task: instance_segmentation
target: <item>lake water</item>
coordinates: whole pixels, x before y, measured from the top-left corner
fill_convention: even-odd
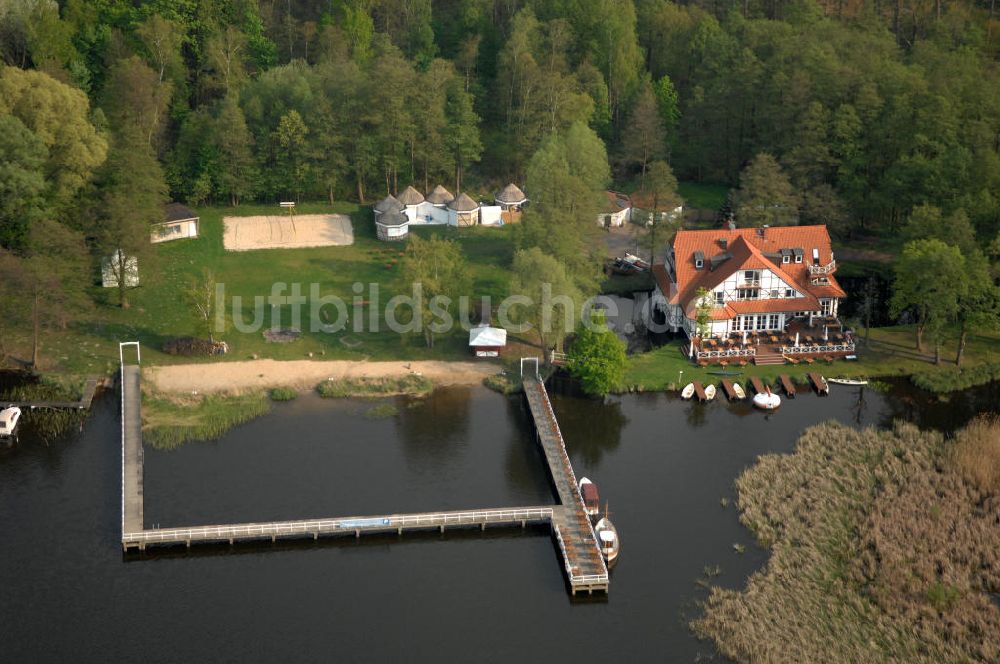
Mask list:
[[[577,660],[688,662],[713,654],[712,644],[694,640],[686,626],[706,592],[697,583],[707,566],[720,566],[714,583],[738,588],[767,558],[737,519],[732,481],[761,453],[790,451],[802,428],[831,418],[856,426],[887,425],[896,416],[948,431],[1000,403],[997,383],[937,403],[899,382],[888,395],[836,385],[827,399],[803,393],[770,416],[728,403],[692,404],[665,394],[624,395],[601,402],[573,396],[556,384],[552,396],[577,474],[596,480],[622,536],[622,555],[607,598],[570,598],[554,544],[545,529],[452,532],[324,541],[160,550],[124,557],[119,546],[120,439],[117,395],[100,398],[83,431],[46,443],[25,427],[18,445],[0,451],[0,659],[6,662],[117,661],[478,661],[559,662]],[[367,401],[325,401],[310,395],[275,407],[271,414],[234,430],[218,441],[190,444],[171,452],[145,450],[146,527],[551,503],[554,495],[522,401],[480,389],[445,389],[424,400],[396,399],[397,416],[372,420]]]

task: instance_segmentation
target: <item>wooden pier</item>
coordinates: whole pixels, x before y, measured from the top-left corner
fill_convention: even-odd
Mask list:
[[[807,375],[814,388],[819,395],[825,395],[829,394],[829,386],[826,380],[819,374],[815,372],[809,372]]]
[[[785,393],[788,398],[795,398],[796,390],[795,386],[788,375],[783,374],[779,376],[780,383]]]
[[[693,381],[694,392],[695,396],[698,400],[702,402],[707,402],[708,398],[706,393],[704,387],[700,381]]]
[[[740,400],[740,398],[737,394],[735,390],[733,382],[728,379],[722,379],[721,382],[722,387],[730,401],[736,400]]]
[[[755,376],[750,378],[750,384],[752,385],[754,392],[760,394],[765,393],[765,387],[761,380]]]
[[[55,409],[78,410],[85,410],[90,408],[97,389],[101,383],[97,378],[90,378],[86,380],[80,401],[30,401],[22,402],[6,401],[0,402],[0,408],[13,407],[30,410],[39,409]]]
[[[137,365],[123,365],[121,371],[122,472],[121,477],[121,542],[124,551],[135,550],[143,551],[149,546],[191,546],[197,544],[289,539],[317,539],[327,537],[385,533],[401,535],[405,532],[435,530],[442,532],[450,528],[524,527],[548,523],[557,544],[572,594],[579,592],[609,591],[609,575],[583,504],[559,428],[544,386],[536,377],[524,377],[525,392],[552,479],[560,500],[558,505],[344,517],[146,529],[143,515],[143,460],[140,399],[140,371]]]
[[[568,581],[573,595],[580,591],[592,592],[596,590],[607,593],[609,588],[609,575],[593,529],[578,488],[578,483],[567,453],[562,435],[544,385],[536,375],[523,374],[522,381],[526,398],[534,421],[538,439],[544,451],[551,478],[560,500],[561,506],[553,512],[552,529],[560,548]]]

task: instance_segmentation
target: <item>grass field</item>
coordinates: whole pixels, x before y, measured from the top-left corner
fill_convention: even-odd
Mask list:
[[[912,325],[872,329],[870,346],[866,347],[863,341],[858,342],[858,361],[837,360],[831,365],[821,361],[811,365],[793,365],[730,367],[730,371],[742,371],[741,375],[733,378],[739,381],[756,375],[766,382],[774,382],[779,374],[787,374],[795,380],[804,382],[806,372],[815,371],[827,376],[846,377],[868,377],[903,376],[934,368],[932,350],[928,345],[923,355],[914,349],[914,333]],[[648,353],[632,356],[629,360],[623,390],[655,391],[678,388],[679,372],[683,371],[680,386],[694,380],[717,382],[721,377],[707,372],[720,370],[719,366],[697,367],[688,360],[682,342],[676,341]],[[1000,333],[970,335],[964,364],[971,365],[1000,358]],[[944,366],[953,366],[953,343],[943,348]]]
[[[692,208],[718,210],[725,202],[729,189],[728,185],[701,182],[686,181],[678,183],[678,192],[684,200],[686,208]]]
[[[186,363],[196,361],[243,360],[255,355],[276,359],[301,359],[311,354],[332,359],[443,359],[467,355],[467,334],[459,330],[437,338],[434,349],[427,348],[421,336],[403,337],[388,330],[380,315],[386,301],[402,289],[398,265],[406,243],[386,243],[375,240],[370,210],[346,203],[336,205],[302,204],[297,208],[300,213],[339,213],[351,215],[356,240],[354,246],[226,252],[223,247],[222,216],[274,213],[273,206],[249,206],[201,209],[201,237],[156,245],[156,271],[141,273],[142,285],[130,293],[132,308],[123,311],[114,302],[114,290],[94,287],[93,295],[98,305],[67,328],[43,334],[42,371],[76,374],[109,373],[118,366],[118,341],[139,340],[144,364]],[[368,311],[365,307],[366,332],[358,333],[352,329],[357,322],[352,306],[348,308],[349,328],[338,333],[309,332],[310,309],[303,306],[300,339],[288,344],[267,343],[260,332],[241,333],[230,324],[226,333],[216,337],[226,340],[231,350],[228,356],[194,358],[165,355],[161,350],[165,341],[174,336],[206,336],[183,301],[181,290],[206,267],[213,269],[217,281],[225,285],[227,302],[237,295],[243,299],[243,320],[251,322],[253,297],[269,297],[274,282],[299,283],[307,296],[310,284],[318,283],[321,295],[335,295],[351,303],[355,293],[352,287],[356,282],[365,286],[360,298],[369,299],[368,284],[379,284],[381,305],[379,313],[380,333],[367,332]],[[458,240],[469,263],[475,294],[492,296],[495,302],[506,295],[513,250],[510,227],[461,229],[434,227],[414,231],[424,237],[434,233]],[[268,327],[279,314],[282,327],[291,327],[291,307],[275,309],[265,305],[264,327]],[[30,350],[30,341],[24,334],[6,342],[12,356],[27,357]]]

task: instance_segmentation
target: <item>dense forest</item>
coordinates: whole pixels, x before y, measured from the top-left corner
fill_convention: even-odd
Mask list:
[[[511,180],[523,185],[533,204],[519,242],[560,258],[583,289],[597,282],[588,239],[602,188],[661,190],[669,200],[677,180],[721,183],[733,189],[733,208],[749,223],[826,223],[841,237],[905,233],[918,209],[918,226],[948,244],[970,241],[988,252],[1000,253],[1000,24],[993,0],[862,2],[855,0],[699,0],[687,3],[647,0],[2,0],[0,15],[0,269],[22,281],[19,292],[52,292],[81,279],[68,256],[84,245],[92,256],[148,253],[148,223],[161,219],[164,200],[225,205],[292,198],[370,202],[412,183],[425,191],[439,183],[483,194]],[[755,210],[785,210],[784,218],[752,219]]]

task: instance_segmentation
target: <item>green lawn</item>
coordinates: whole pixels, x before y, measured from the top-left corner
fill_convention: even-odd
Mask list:
[[[685,207],[690,208],[718,210],[725,202],[729,189],[729,185],[701,182],[686,181],[678,183],[678,192],[685,202]]]
[[[142,285],[131,292],[131,309],[123,310],[114,304],[115,290],[95,287],[92,293],[98,304],[64,330],[45,332],[42,349],[42,370],[71,374],[110,373],[118,366],[118,341],[139,340],[144,364],[184,363],[194,361],[243,360],[255,355],[277,359],[299,359],[310,355],[342,359],[441,359],[467,357],[467,334],[459,330],[438,338],[433,349],[427,348],[421,336],[401,336],[388,330],[381,317],[386,301],[400,292],[399,261],[406,244],[376,241],[370,209],[347,203],[332,206],[318,203],[299,205],[299,214],[340,212],[352,216],[356,244],[346,247],[225,252],[222,239],[223,215],[275,214],[275,206],[249,206],[201,209],[201,238],[164,243],[155,247],[155,266],[140,266]],[[318,283],[321,295],[336,295],[351,303],[356,282],[363,285],[362,299],[369,299],[369,284],[379,284],[379,333],[369,332],[367,307],[363,309],[366,328],[361,334],[351,329],[358,322],[352,307],[348,307],[349,329],[337,333],[309,332],[310,308],[302,307],[302,338],[287,344],[267,343],[260,332],[240,333],[231,323],[227,332],[218,336],[228,342],[231,352],[227,357],[199,358],[169,356],[162,352],[163,343],[173,336],[205,336],[180,295],[183,287],[206,266],[213,270],[217,281],[225,285],[231,315],[233,296],[243,297],[244,321],[251,322],[253,297],[268,297],[275,282],[300,283],[306,296],[312,283]],[[511,227],[459,229],[438,226],[415,231],[421,235],[439,234],[457,240],[469,260],[476,295],[492,295],[495,303],[506,295],[513,250]],[[291,306],[274,310],[265,305],[265,328],[280,314],[282,327],[291,327]],[[24,334],[6,342],[12,356],[27,357],[31,342]],[[327,306],[324,313],[330,316],[334,308]]]
[[[779,374],[787,374],[797,381],[805,382],[805,373],[816,371],[828,377],[868,377],[903,376],[933,368],[932,348],[928,345],[924,354],[916,352],[912,325],[872,329],[870,347],[866,347],[863,341],[858,342],[858,361],[835,360],[831,366],[822,360],[811,365],[793,365],[730,367],[728,371],[741,371],[741,375],[730,378],[741,381],[755,375],[772,384]],[[678,389],[679,372],[683,371],[680,385],[691,381],[718,382],[722,377],[708,372],[721,370],[719,366],[701,367],[693,365],[684,354],[685,345],[677,341],[650,352],[630,357],[623,388],[647,391]],[[968,365],[997,359],[1000,346],[1000,332],[990,334],[970,335],[964,363]],[[954,341],[943,347],[943,366],[954,366]]]

